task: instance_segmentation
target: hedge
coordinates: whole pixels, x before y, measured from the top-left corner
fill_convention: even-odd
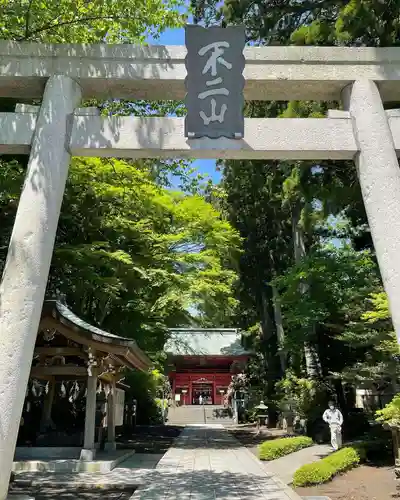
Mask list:
[[[258,451],[260,460],[273,460],[304,448],[311,446],[314,443],[310,437],[302,436],[296,437],[291,437],[272,440],[266,441],[259,445]]]
[[[355,446],[353,447],[345,447],[318,461],[301,467],[295,472],[292,485],[295,487],[319,484],[329,481],[337,474],[345,471],[357,466],[365,457],[365,449],[361,446]]]

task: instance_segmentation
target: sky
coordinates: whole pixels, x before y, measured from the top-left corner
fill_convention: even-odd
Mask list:
[[[166,45],[185,45],[185,36],[184,29],[183,28],[179,29],[169,29],[164,32],[157,40],[155,40],[148,36],[147,42],[151,44]],[[200,173],[208,175],[212,179],[214,183],[218,183],[221,178],[220,172],[217,172],[215,167],[216,163],[215,160],[195,160],[193,165],[197,168]]]

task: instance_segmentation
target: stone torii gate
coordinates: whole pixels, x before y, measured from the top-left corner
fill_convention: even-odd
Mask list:
[[[246,119],[244,135],[241,139],[185,139],[184,120],[177,118],[100,117],[94,108],[78,108],[82,98],[183,99],[185,95],[185,47],[49,45],[0,41],[0,97],[41,99],[41,107],[18,106],[15,113],[0,113],[0,154],[30,154],[28,168],[16,216],[0,290],[0,500],[6,498],[17,433],[28,379],[70,159],[72,155],[86,156],[146,158],[169,157],[193,158],[355,160],[373,239],[398,338],[400,334],[400,173],[397,157],[400,150],[400,110],[384,111],[383,102],[400,101],[400,48],[356,48],[274,47],[245,49],[244,94],[246,100],[341,100],[346,111],[330,111],[325,119]]]

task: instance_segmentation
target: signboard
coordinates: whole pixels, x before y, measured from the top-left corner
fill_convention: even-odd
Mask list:
[[[193,383],[210,383],[211,385],[212,381],[210,380],[205,379],[207,378],[200,378],[198,379],[193,381]]]
[[[226,137],[233,139],[242,139],[244,135],[243,96],[244,78],[242,73],[245,65],[243,50],[245,46],[245,27],[237,26],[222,28],[218,27],[204,28],[199,26],[191,25],[185,27],[185,39],[187,51],[187,55],[185,60],[187,75],[185,83],[187,92],[186,99],[187,114],[185,122],[185,136],[190,139],[203,137],[214,138]]]

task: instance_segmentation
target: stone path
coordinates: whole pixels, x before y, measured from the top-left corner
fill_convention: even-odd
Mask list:
[[[256,458],[220,425],[191,426],[186,427],[158,464],[156,468],[146,479],[145,484],[134,493],[130,500],[216,500],[300,500],[299,496],[279,479],[266,472],[262,463]]]
[[[333,451],[330,445],[315,445],[310,447],[306,448],[269,462],[264,462],[264,466],[266,471],[280,478],[285,484],[289,484],[292,482],[294,474],[298,468],[305,464],[312,463],[328,455]]]
[[[137,487],[130,500],[300,500],[299,496],[276,476],[221,425],[216,425],[190,426],[185,428],[169,450],[164,454],[135,454],[110,473],[49,474],[33,473],[17,474],[17,479],[25,481],[26,486],[34,486],[71,489],[95,487],[104,490],[104,498],[108,498],[106,490],[126,490]]]

